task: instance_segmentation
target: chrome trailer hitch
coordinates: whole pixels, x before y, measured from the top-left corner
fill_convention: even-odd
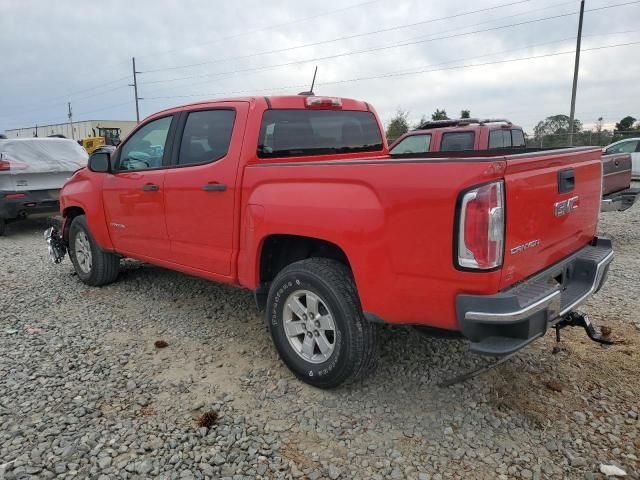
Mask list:
[[[567,327],[583,327],[585,330],[588,337],[595,342],[604,345],[613,345],[615,342],[597,333],[591,322],[586,314],[578,311],[572,311],[563,316],[554,326],[556,333],[556,341],[560,343],[560,329]]]
[[[44,238],[46,242],[48,247],[49,257],[52,263],[57,264],[61,263],[64,258],[67,251],[67,248],[58,230],[54,227],[49,227],[44,233]]]
[[[597,333],[591,322],[586,314],[578,311],[572,311],[563,316],[554,326],[556,333],[556,341],[560,343],[560,329],[567,327],[583,327],[591,340],[603,345],[614,345],[615,341],[605,338]],[[517,354],[518,350],[493,362],[458,376],[444,380],[437,385],[440,387],[446,387],[466,381],[492,369],[504,363]],[[553,354],[559,351],[558,347],[554,347]]]

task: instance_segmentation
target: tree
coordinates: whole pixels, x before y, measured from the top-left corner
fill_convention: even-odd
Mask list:
[[[622,119],[615,125],[615,129],[619,131],[625,131],[632,130],[633,128],[634,123],[637,119],[631,116],[627,116]]]
[[[470,117],[470,110],[468,110],[462,109],[460,113],[460,118],[463,119],[469,119]]]
[[[440,110],[441,109],[436,109],[436,110],[432,115],[432,120],[448,120],[449,118],[447,115],[446,111],[444,109]]]
[[[393,142],[396,139],[405,133],[407,133],[409,129],[409,125],[407,119],[409,112],[406,112],[400,109],[398,109],[395,115],[389,122],[386,129],[386,136],[389,143]]]
[[[603,128],[603,117],[598,117],[595,127],[596,132],[599,134],[602,132]]]
[[[546,146],[558,146],[568,144],[570,120],[567,115],[559,114],[547,117],[545,120],[539,122],[534,128],[534,135],[537,142],[541,145],[543,140]],[[574,134],[579,133],[582,129],[582,123],[579,119],[574,119]]]

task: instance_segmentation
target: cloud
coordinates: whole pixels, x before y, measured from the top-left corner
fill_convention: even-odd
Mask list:
[[[473,65],[574,50],[577,21],[577,12],[579,1],[543,0],[515,3],[516,0],[487,0],[479,2],[359,1],[348,4],[333,0],[321,4],[291,0],[218,2],[195,0],[162,2],[113,0],[107,4],[68,0],[49,2],[25,1],[4,3],[0,22],[0,130],[66,121],[66,102],[72,101],[75,119],[134,119],[135,113],[131,83],[131,57],[136,55],[139,74],[142,115],[147,115],[167,107],[236,92],[263,94],[296,94],[310,83],[314,65],[319,65],[316,93],[364,99],[374,105],[385,122],[399,108],[409,111],[413,121],[442,107],[453,117],[465,108],[478,117],[507,117],[529,130],[544,116],[569,112],[574,55],[570,54],[480,66]],[[640,62],[635,61],[640,45],[583,52],[577,100],[577,117],[589,124],[602,115],[608,124],[630,114],[640,118]],[[585,13],[583,49],[639,41],[640,6],[636,4]],[[620,3],[591,0],[587,10]],[[459,14],[509,3],[513,4],[468,15]],[[201,66],[148,72],[154,70],[197,63]],[[168,82],[164,80],[197,75],[201,77]],[[558,18],[516,25],[552,15]],[[404,76],[397,73],[420,70],[433,70]],[[355,37],[333,42],[326,41],[345,36]],[[363,79],[393,73],[385,78]]]

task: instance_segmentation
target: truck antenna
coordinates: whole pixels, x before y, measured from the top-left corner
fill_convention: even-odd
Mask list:
[[[310,91],[313,96],[313,93],[315,82],[317,72],[318,68],[318,67],[316,64],[314,72],[311,86]]]
[[[316,64],[315,68],[312,81],[310,90],[308,91],[303,92],[299,93],[299,95],[308,96],[313,96],[314,94],[313,90],[315,83],[316,76],[318,68]]]

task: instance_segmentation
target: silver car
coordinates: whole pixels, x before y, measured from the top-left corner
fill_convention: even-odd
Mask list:
[[[0,236],[4,233],[7,223],[34,216],[45,216],[59,211],[58,197],[60,189],[75,171],[86,166],[88,156],[86,151],[73,140],[57,138],[29,138],[27,139],[0,139]]]
[[[603,149],[603,154],[629,153],[631,155],[632,163],[632,178],[636,179],[640,179],[640,137],[635,137],[622,140],[611,144],[604,148]]]

